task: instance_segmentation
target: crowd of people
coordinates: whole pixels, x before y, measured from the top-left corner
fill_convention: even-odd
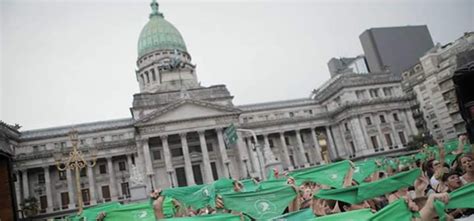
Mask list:
[[[474,219],[474,167],[473,154],[465,136],[461,134],[454,147],[452,141],[447,148],[445,143],[439,142],[434,146],[424,145],[418,153],[394,158],[377,158],[354,162],[347,160],[295,171],[279,171],[275,168],[266,181],[261,181],[257,179],[239,180],[222,179],[211,184],[155,190],[151,194],[151,206],[156,220],[358,220],[453,220]],[[107,213],[100,213],[99,220],[110,220]]]

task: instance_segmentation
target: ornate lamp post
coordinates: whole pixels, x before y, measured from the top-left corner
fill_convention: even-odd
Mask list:
[[[73,130],[69,132],[69,136],[72,143],[73,150],[68,153],[69,156],[65,159],[62,152],[58,152],[54,154],[54,158],[56,163],[56,166],[59,171],[71,170],[75,170],[76,191],[76,195],[78,206],[78,214],[81,214],[83,210],[83,202],[81,190],[80,179],[80,170],[89,167],[94,167],[96,163],[97,150],[95,149],[90,150],[90,155],[92,158],[91,162],[86,160],[82,151],[78,150],[78,134],[77,130]]]

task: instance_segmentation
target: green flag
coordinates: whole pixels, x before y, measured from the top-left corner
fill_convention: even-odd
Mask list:
[[[287,184],[287,179],[283,179],[285,178],[281,179],[276,179],[263,181],[259,183],[257,189],[265,189],[273,187],[277,187],[286,186]]]
[[[297,185],[301,185],[304,181],[310,181],[330,186],[336,188],[342,188],[344,179],[347,173],[351,167],[350,161],[346,160],[338,162],[329,164],[321,166],[304,170],[302,171],[298,171],[290,172],[289,175],[295,179]]]
[[[113,209],[107,212],[106,213],[105,221],[121,221],[125,220],[130,221],[154,221],[156,220],[153,209],[149,202],[144,202],[146,203],[136,203],[123,205],[119,208]]]
[[[400,199],[398,200],[393,202],[386,206],[381,210],[376,213],[371,217],[367,220],[374,221],[411,221],[413,216],[413,214],[409,209],[404,199]]]
[[[281,215],[282,216],[275,217],[270,220],[275,221],[297,221],[310,219],[315,217],[311,208],[307,208],[307,209],[300,210],[293,212]]]
[[[355,164],[353,176],[352,178],[358,182],[359,184],[363,182],[363,181],[377,170],[377,165],[375,161],[376,160],[366,160],[368,161],[364,161],[356,162]]]
[[[98,214],[102,212],[107,212],[120,207],[122,206],[120,203],[116,202],[110,202],[108,203],[100,204],[96,206],[90,207],[84,210],[80,216],[78,217],[83,217],[84,219],[84,221],[95,221],[97,217]]]
[[[341,201],[352,204],[357,204],[365,200],[369,199],[397,190],[401,188],[412,186],[414,182],[421,174],[421,170],[417,168],[409,171],[403,172],[393,176],[383,179],[368,183],[363,183],[358,186],[353,186],[345,188],[339,189],[324,189],[319,191],[314,197],[325,199],[329,199]]]
[[[214,189],[209,185],[195,185],[193,186],[171,188],[163,190],[162,195],[167,197],[171,197],[177,200],[186,207],[191,207],[194,209],[199,209],[209,205],[212,198],[211,195],[214,194]]]
[[[361,209],[357,210],[329,215],[318,217],[311,220],[315,221],[366,221],[374,214],[369,210],[371,209]]]
[[[159,220],[168,221],[241,221],[241,216],[227,213],[224,213],[220,214],[213,214],[197,216],[189,217],[181,217],[173,218],[161,219]]]
[[[470,183],[472,184],[467,184],[460,188],[450,193],[449,194],[449,200],[448,204],[444,204],[443,202],[437,200],[436,199],[434,204],[436,212],[437,212],[439,217],[440,217],[440,221],[446,220],[445,214],[445,210],[448,209],[454,209],[461,208],[459,209],[470,208],[474,208],[474,183]]]
[[[243,180],[239,181],[243,184],[244,188],[243,192],[244,191],[255,191],[257,189],[258,185],[258,184],[255,183],[253,179],[245,179],[247,180]]]
[[[264,189],[251,192],[241,192],[229,193],[221,194],[224,202],[224,207],[231,210],[238,211],[242,212],[250,216],[255,219],[260,220],[266,220],[271,218],[282,214],[289,203],[293,201],[296,196],[294,189],[290,186],[283,186],[279,187],[271,187]]]

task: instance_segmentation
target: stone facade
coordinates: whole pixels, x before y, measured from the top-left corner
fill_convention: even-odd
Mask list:
[[[362,74],[348,73],[336,75],[306,98],[245,105],[234,105],[232,96],[225,85],[203,86],[198,83],[195,67],[188,52],[180,50],[161,47],[138,57],[136,76],[141,91],[134,95],[130,118],[26,131],[22,131],[15,147],[14,172],[16,176],[15,189],[19,200],[32,196],[41,199],[41,214],[36,217],[59,217],[72,212],[76,209],[74,177],[71,171],[61,172],[56,168],[55,153],[69,151],[72,146],[67,134],[72,128],[79,132],[79,149],[87,155],[97,149],[97,163],[95,167],[81,170],[80,186],[86,206],[114,200],[129,202],[130,169],[135,164],[145,177],[146,190],[207,183],[222,177],[230,177],[236,179],[266,175],[270,166],[274,165],[286,170],[308,167],[340,159],[355,159],[404,151],[410,136],[418,133],[410,106],[411,97],[402,93],[400,77],[387,73],[374,73]],[[238,138],[236,144],[226,145],[223,131],[232,124],[237,128]],[[154,17],[159,14],[154,1]]]
[[[403,80],[402,84],[405,91],[416,95],[415,107],[420,111],[414,113],[414,117],[419,122],[425,121],[426,130],[432,132],[435,139],[454,139],[458,134],[465,133],[465,127],[464,122],[460,114],[452,78],[455,70],[465,64],[463,60],[468,61],[464,58],[469,52],[474,50],[474,33],[470,32],[455,41],[444,46],[438,45],[433,48],[420,58],[420,62],[402,74]]]

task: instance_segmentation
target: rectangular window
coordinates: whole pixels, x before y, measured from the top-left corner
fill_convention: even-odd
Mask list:
[[[349,131],[348,123],[346,123],[348,122],[344,123],[345,130],[348,131]]]
[[[218,174],[217,171],[216,164],[215,162],[211,162],[211,168],[214,181],[215,180],[219,179],[218,178]]]
[[[364,95],[364,91],[362,90],[358,90],[357,89],[356,94],[357,99],[364,99],[365,98]]]
[[[107,202],[111,200],[110,191],[110,190],[108,185],[103,186],[101,187],[102,193],[102,198]]]
[[[398,114],[397,113],[393,113],[393,115],[394,121],[398,122],[399,121]]]
[[[365,117],[366,123],[368,125],[372,125],[371,118],[369,117]]]
[[[62,209],[66,209],[68,208],[69,200],[69,196],[68,192],[62,192],[61,195],[61,201]]]
[[[183,152],[181,147],[177,147],[179,148],[174,148],[170,149],[170,150],[172,157],[174,157],[183,156]]]
[[[386,121],[384,115],[379,115],[380,121],[382,123],[386,123]]]
[[[406,145],[407,141],[406,143],[406,139],[403,131],[399,131],[401,132],[398,132],[400,140],[403,145]]]
[[[386,142],[390,150],[391,148],[392,150],[393,143],[391,137],[391,135],[387,133],[388,134],[384,134]]]
[[[307,153],[305,153],[306,160],[308,163],[311,162],[310,159],[309,154]]]
[[[90,203],[90,196],[89,189],[82,189],[82,195],[83,201],[85,205],[89,205]]]
[[[151,153],[153,154],[153,159],[156,160],[161,160],[161,151],[159,150],[155,150]]]
[[[99,164],[99,170],[100,174],[106,174],[107,173],[106,166],[105,164],[101,164],[100,166]]]
[[[45,196],[40,196],[40,210],[42,213],[46,212],[47,204],[47,197]]]
[[[124,161],[120,161],[119,164],[119,171],[125,171],[126,169],[126,165]]]
[[[213,143],[207,143],[207,146],[208,152],[213,152]]]
[[[379,97],[378,93],[378,89],[370,89],[369,91],[370,95],[372,98],[376,98]]]
[[[80,177],[86,177],[87,176],[87,172],[86,168],[84,168],[80,170]]]
[[[180,168],[175,168],[176,176],[178,184],[179,187],[186,186],[187,186],[187,183],[185,171],[184,167],[178,167]]]
[[[126,196],[128,199],[130,196],[129,183],[127,182],[123,183],[121,183],[121,185],[122,195]]]
[[[61,147],[64,148],[66,147],[66,142],[61,142]]]
[[[59,180],[66,180],[67,179],[66,172],[64,171],[58,171]]]
[[[39,175],[38,173],[38,184],[45,184],[45,174],[44,173],[40,173]]]
[[[351,151],[352,149],[353,156],[355,156],[356,150],[355,151],[355,146],[353,141],[350,141]]]
[[[274,143],[272,139],[268,139],[269,145],[270,148],[274,148]]]
[[[285,136],[285,143],[286,145],[290,145],[290,143],[289,138]]]
[[[375,136],[371,136],[371,140],[373,148],[377,150],[378,150],[379,146],[378,145],[377,137]]]

